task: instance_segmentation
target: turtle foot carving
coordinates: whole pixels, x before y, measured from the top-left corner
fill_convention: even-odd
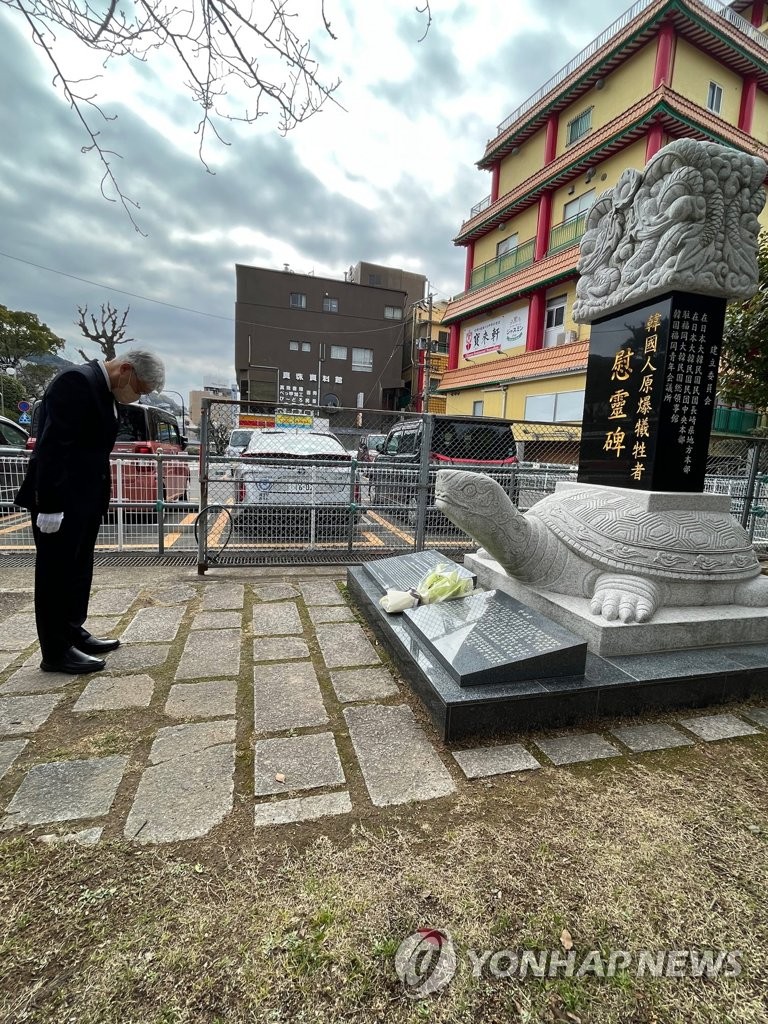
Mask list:
[[[592,614],[601,616],[610,622],[618,619],[624,623],[649,621],[662,602],[662,592],[660,586],[653,581],[632,576],[620,576],[604,574],[598,578],[590,605]]]

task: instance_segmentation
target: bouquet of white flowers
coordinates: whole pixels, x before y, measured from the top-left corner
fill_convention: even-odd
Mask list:
[[[407,591],[389,590],[380,600],[381,605],[387,613],[398,613],[421,604],[429,604],[466,596],[473,591],[473,581],[471,577],[460,577],[457,569],[449,570],[448,563],[439,563],[413,588]]]

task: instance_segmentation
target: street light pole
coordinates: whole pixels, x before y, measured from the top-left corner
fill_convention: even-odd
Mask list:
[[[9,366],[0,374],[0,415],[5,416],[4,394],[3,377],[8,376],[9,378],[15,376],[15,367]]]
[[[184,434],[186,433],[185,412],[185,406],[183,396],[177,391],[170,389],[165,388],[163,393],[168,393],[173,394],[179,397],[181,403],[182,411],[182,428],[181,433]]]

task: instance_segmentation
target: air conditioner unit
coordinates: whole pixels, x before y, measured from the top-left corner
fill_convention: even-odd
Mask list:
[[[556,335],[555,345],[558,346],[565,344],[566,340],[566,332],[561,332]]]
[[[574,342],[578,340],[578,331],[572,329],[567,331],[566,332],[566,342],[569,343]]]

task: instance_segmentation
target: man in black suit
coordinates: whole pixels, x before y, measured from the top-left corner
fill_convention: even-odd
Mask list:
[[[163,363],[153,354],[137,348],[107,362],[94,361],[61,371],[48,386],[41,404],[35,447],[15,503],[31,510],[36,551],[35,582],[35,615],[42,656],[41,670],[78,674],[104,669],[103,654],[119,646],[119,640],[98,640],[85,629],[92,578],[94,550],[100,523],[108,508],[111,484],[110,457],[118,429],[116,401],[130,404],[154,390],[162,390],[166,378]]]

